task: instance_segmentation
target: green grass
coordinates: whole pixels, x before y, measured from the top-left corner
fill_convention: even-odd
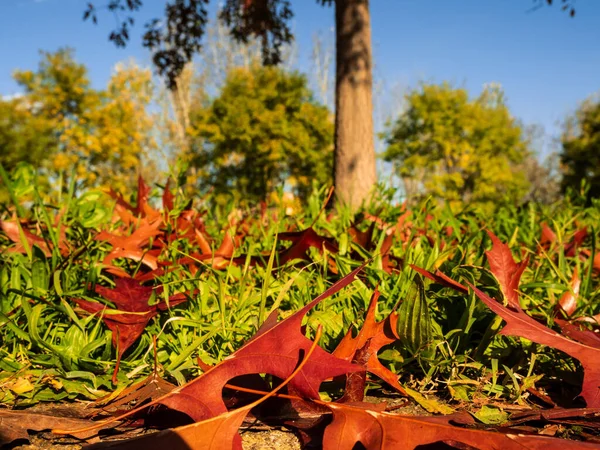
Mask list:
[[[379,320],[398,308],[403,339],[379,353],[382,362],[400,375],[400,382],[413,389],[434,394],[456,406],[490,401],[526,403],[531,400],[527,387],[544,388],[568,403],[578,392],[582,374],[579,364],[564,354],[523,339],[498,335],[503,322],[472,294],[463,295],[419,277],[410,265],[440,270],[452,278],[471,282],[502,298],[483,253],[491,246],[485,230],[490,230],[510,246],[517,261],[529,255],[530,261],[521,280],[522,304],[529,314],[553,327],[553,305],[568,287],[575,268],[583,280],[575,316],[589,316],[600,313],[600,287],[593,266],[600,214],[599,204],[587,207],[576,197],[548,206],[503,207],[490,216],[468,208],[455,213],[430,201],[411,207],[404,238],[395,240],[390,253],[404,262],[399,271],[385,273],[380,250],[386,234],[375,226],[373,241],[378,244],[368,252],[353,242],[349,230],[353,219],[347,210],[331,217],[321,211],[327,190],[316,191],[299,213],[287,217],[283,208],[273,204],[263,219],[258,208],[242,211],[248,231],[234,255],[247,257],[220,270],[203,263],[193,272],[182,266],[159,277],[154,284],[164,286],[164,299],[177,292],[195,292],[188,301],[159,314],[124,356],[119,374],[119,387],[140,379],[154,369],[153,337],[161,375],[180,385],[202,373],[197,361],[212,365],[229,355],[249,339],[272,310],[280,309],[280,319],[288,316],[366,260],[372,258],[359,280],[319,305],[306,317],[307,333],[312,334],[321,323],[325,330],[320,345],[331,351],[351,326],[360,327],[374,287],[380,290]],[[114,286],[113,278],[100,264],[112,246],[93,238],[100,229],[113,230],[122,224],[112,221],[114,202],[105,194],[93,191],[76,195],[73,185],[67,194],[43,200],[34,188],[24,192],[9,188],[15,205],[6,205],[1,219],[21,218],[21,227],[42,236],[50,253],[29,244],[20,230],[23,253],[11,252],[15,244],[0,231],[0,403],[23,407],[37,402],[98,398],[116,389],[110,381],[117,357],[109,331],[99,316],[86,313],[70,300],[74,298],[103,301],[93,290],[94,285]],[[278,239],[280,232],[307,229],[313,222],[316,233],[332,238],[339,244],[339,254],[309,250],[311,261],[297,261],[279,266],[279,252],[289,244]],[[196,201],[195,206],[217,248],[235,205],[216,206]],[[384,192],[365,209],[385,222],[394,224],[404,209],[391,201],[392,192]],[[173,262],[196,251],[196,244],[188,239],[175,239],[161,252],[160,260]],[[585,225],[589,233],[580,248],[588,251],[590,257],[566,256],[563,245]],[[546,222],[557,235],[557,241],[544,251],[540,248],[541,224]],[[131,275],[144,269],[139,262],[119,258],[116,264]],[[192,201],[178,193],[173,218]],[[262,258],[263,265],[252,264],[251,256]],[[156,205],[163,190],[154,187]],[[366,230],[371,223],[365,220],[358,228]]]

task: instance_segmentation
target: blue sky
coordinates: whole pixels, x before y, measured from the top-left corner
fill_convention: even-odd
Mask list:
[[[389,86],[411,87],[422,81],[440,82],[446,80],[467,88],[474,96],[479,93],[484,83],[497,82],[503,86],[512,112],[526,123],[543,125],[549,137],[558,133],[558,123],[586,97],[600,89],[600,0],[580,0],[576,3],[577,13],[574,19],[560,11],[560,0],[555,0],[556,5],[531,12],[534,0],[371,0],[372,34],[375,51],[376,77]],[[81,20],[86,0],[0,0],[0,95],[18,94],[18,86],[12,81],[11,74],[14,69],[36,69],[41,49],[51,51],[67,45],[75,48],[77,59],[88,66],[94,86],[104,87],[116,62],[133,57],[139,62],[149,64],[149,54],[139,45],[142,26],[149,18],[160,17],[164,3],[160,0],[145,0],[143,9],[138,13],[131,43],[126,49],[118,49],[106,39],[114,20],[107,14],[101,14],[99,26]],[[295,11],[294,27],[300,51],[299,68],[307,70],[313,33],[325,32],[333,26],[333,9],[318,6],[314,0],[292,0]]]

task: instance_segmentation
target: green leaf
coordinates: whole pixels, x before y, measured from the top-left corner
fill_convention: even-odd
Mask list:
[[[412,353],[416,353],[421,350],[429,344],[431,340],[431,332],[432,324],[429,313],[429,309],[426,298],[423,284],[419,277],[414,277],[417,285],[416,294],[414,291],[404,300],[399,309],[398,332],[402,341]]]
[[[478,420],[485,424],[490,425],[498,425],[503,423],[508,420],[508,414],[502,410],[498,408],[486,405],[484,405],[480,410],[473,414]]]

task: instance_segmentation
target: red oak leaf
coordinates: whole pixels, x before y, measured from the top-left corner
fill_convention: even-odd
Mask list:
[[[573,272],[572,278],[570,284],[570,289],[564,292],[560,298],[555,308],[556,312],[564,311],[566,317],[570,317],[575,311],[577,307],[577,300],[579,293],[581,283],[581,279],[579,278],[577,268],[575,268]]]
[[[367,250],[372,250],[376,244],[376,242],[373,242],[373,234],[376,222],[372,222],[368,229],[364,232],[359,230],[355,224],[349,228],[348,232],[352,238],[352,240],[363,248]]]
[[[8,250],[10,252],[26,254],[21,237],[21,231],[29,247],[36,246],[41,250],[46,257],[51,257],[53,247],[52,242],[48,241],[42,237],[33,233],[27,229],[27,222],[20,222],[15,218],[11,221],[4,221],[0,220],[0,227],[9,239],[16,245]],[[58,249],[62,255],[67,255],[71,251],[69,247],[64,226],[59,225],[58,236]],[[36,225],[38,233],[40,232],[38,224]],[[56,221],[59,222],[58,216]]]
[[[585,345],[592,347],[599,348],[600,350],[600,336],[594,332],[586,329],[581,328],[582,324],[575,324],[559,318],[555,318],[554,320],[556,324],[558,324],[561,329],[562,334]]]
[[[511,252],[508,246],[500,241],[492,232],[488,231],[488,234],[492,241],[492,249],[486,252],[491,271],[498,281],[504,295],[509,304],[514,307],[520,307],[519,300],[518,288],[521,276],[527,266],[528,258],[517,264],[514,260]]]
[[[164,212],[168,215],[170,211],[172,211],[174,207],[175,196],[173,194],[170,189],[170,179],[168,179],[163,192],[162,200]]]
[[[367,354],[362,357],[365,361],[363,367],[372,374],[376,375],[402,394],[407,394],[398,381],[398,376],[383,366],[377,357],[378,351],[384,346],[394,342],[400,338],[397,332],[397,325],[398,317],[397,313],[393,312],[384,320],[380,322],[376,322],[375,318],[377,303],[380,293],[376,290],[373,295],[368,308],[363,326],[356,337],[352,337],[352,329],[347,333],[332,354],[341,359],[349,361],[356,361],[357,352],[360,351]],[[353,401],[363,401],[358,395],[352,394]],[[364,392],[364,387],[360,394]]]
[[[452,279],[439,270],[433,273],[417,266],[411,263],[410,267],[422,275],[431,280],[446,287],[452,288],[453,289],[464,294],[468,294],[468,288]]]
[[[575,232],[569,241],[564,243],[563,246],[564,255],[568,257],[573,257],[577,255],[583,260],[587,259],[590,255],[590,251],[586,249],[582,249],[578,250],[581,246],[583,242],[588,235],[587,227],[583,227]],[[549,250],[552,244],[558,240],[556,233],[543,222],[540,243],[540,247],[545,250]],[[600,259],[596,258],[600,255],[597,253],[596,257],[592,263],[595,270],[600,270]]]
[[[571,340],[561,335],[536,321],[525,313],[520,307],[513,305],[510,309],[502,305],[469,283],[477,296],[493,311],[506,321],[506,326],[502,329],[501,334],[526,338],[539,344],[549,346],[557,349],[580,361],[584,371],[584,376],[582,390],[580,395],[585,399],[587,406],[591,408],[600,407],[600,346],[590,346],[594,344],[591,340],[586,340],[582,343]],[[579,335],[571,334],[575,339],[582,340],[586,339]]]
[[[136,261],[140,261],[151,269],[157,269],[158,265],[158,255],[161,249],[153,249],[146,248],[151,238],[159,236],[161,233],[160,229],[161,221],[157,220],[150,222],[143,220],[139,227],[130,234],[122,236],[103,231],[96,235],[95,240],[104,241],[112,245],[113,249],[104,258],[103,263],[114,271],[116,268],[119,273],[124,271],[112,266],[112,261],[116,258],[128,258]]]
[[[113,376],[113,382],[115,384],[121,358],[124,353],[138,338],[143,332],[150,319],[158,314],[158,312],[188,300],[186,296],[181,293],[169,297],[168,303],[163,300],[153,305],[148,304],[153,293],[160,295],[163,286],[155,288],[141,285],[138,281],[126,278],[116,278],[115,283],[115,289],[110,289],[96,284],[95,292],[116,305],[114,310],[101,303],[93,302],[82,299],[72,299],[83,309],[91,313],[103,313],[102,319],[112,332],[112,339],[113,345],[117,350],[117,360]]]
[[[212,268],[219,269],[223,269],[231,263],[237,263],[240,259],[243,261],[245,258],[233,258],[235,250],[241,243],[242,235],[237,234],[234,238],[226,229],[220,247],[213,252],[208,241],[200,231],[196,230],[196,241],[200,248],[200,253],[193,253],[188,256],[181,258],[177,261],[177,265],[195,266],[204,261],[209,261]],[[161,263],[168,266],[171,263]]]
[[[247,414],[254,408],[277,393],[300,373],[317,348],[317,344],[322,332],[323,327],[319,326],[314,341],[308,349],[297,366],[284,381],[273,390],[255,401],[242,407],[206,419],[192,424],[179,427],[116,442],[104,442],[95,446],[96,449],[111,449],[116,448],[124,450],[160,449],[203,450],[242,450],[242,442],[238,430]],[[72,430],[53,430],[54,433],[63,434],[73,434]]]
[[[308,256],[308,249],[312,247],[321,250],[326,249],[330,252],[338,253],[338,247],[330,238],[324,237],[317,234],[312,227],[310,227],[304,230],[296,232],[287,232],[279,234],[279,239],[285,241],[291,241],[292,245],[281,253],[279,259],[280,264],[284,264],[287,262],[295,259],[310,260]]]
[[[543,249],[548,250],[551,246],[557,240],[557,236],[553,230],[544,222],[542,225],[541,236],[540,241],[540,245]]]
[[[513,299],[509,302],[509,307],[505,307],[469,283],[476,294],[488,307],[506,321],[506,326],[502,329],[501,334],[522,337],[543,345],[548,345],[561,351],[580,361],[584,370],[584,378],[581,394],[589,408],[600,407],[600,339],[596,337],[594,333],[582,330],[565,321],[555,320],[561,327],[564,334],[578,341],[571,340],[536,321],[522,310],[519,303],[517,290],[524,263],[516,264],[509,249],[490,233],[494,244],[492,255],[495,264],[490,263],[494,275],[501,281],[501,287],[505,297],[509,298],[510,291]],[[464,286],[455,282],[450,283],[442,279],[444,285],[451,287],[456,284],[456,289],[464,292]],[[434,280],[439,281],[441,277],[433,276]]]
[[[196,421],[203,420],[223,413],[227,410],[222,397],[222,390],[231,379],[242,375],[267,373],[283,379],[289,376],[294,370],[298,362],[311,346],[312,342],[303,335],[302,328],[302,321],[306,313],[324,299],[332,295],[351,283],[364,266],[361,266],[340,280],[303,308],[288,318],[278,323],[275,319],[277,311],[273,313],[253,338],[233,354],[201,376],[164,397],[159,402],[173,409],[183,412]],[[290,383],[290,388],[305,398],[319,399],[319,386],[326,379],[361,370],[361,367],[338,358],[317,346],[307,364]]]
[[[588,236],[587,227],[583,227],[583,228],[574,233],[570,242],[565,245],[565,256],[572,257],[576,255],[578,249],[581,245],[587,236]]]
[[[385,236],[380,249],[383,270],[390,274],[401,267],[403,262],[401,258],[397,258],[389,253],[393,244],[394,238],[393,230],[388,229]],[[358,229],[356,224],[351,227],[348,231],[352,238],[352,240],[366,250],[371,251],[376,249],[378,242],[373,239],[373,232],[377,223],[376,219],[382,220],[375,216],[368,215],[368,219],[373,221],[367,230],[363,232]]]
[[[362,407],[333,403],[326,403],[333,413],[333,422],[326,427],[323,438],[322,449],[333,450],[359,448],[388,450],[406,450],[424,447],[439,448],[453,448],[489,450],[493,449],[514,450],[532,449],[547,450],[570,450],[599,448],[598,444],[586,443],[542,436],[497,432],[457,426],[456,424],[473,425],[473,420],[466,412],[440,417],[427,417],[400,415],[376,411]]]
[[[108,193],[112,198],[116,200],[116,205],[115,210],[122,221],[127,225],[135,222],[138,217],[147,217],[148,219],[155,220],[161,216],[161,213],[152,208],[148,203],[148,196],[151,190],[140,175],[138,178],[137,203],[135,207],[123,199],[122,195],[110,189]]]

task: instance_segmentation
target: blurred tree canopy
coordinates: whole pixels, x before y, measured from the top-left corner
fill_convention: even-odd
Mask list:
[[[372,49],[369,0],[316,0],[321,5],[334,7],[336,42],[335,121],[334,181],[336,188],[336,201],[340,204],[347,204],[354,208],[360,206],[374,187],[377,180],[373,125],[372,82]],[[208,6],[211,0],[166,0],[164,17],[150,20],[142,37],[142,44],[152,52],[154,65],[171,90],[178,90],[178,79],[194,55],[200,51],[208,20]],[[226,0],[220,5],[219,18],[227,27],[232,37],[238,42],[246,43],[255,38],[261,42],[262,58],[264,65],[278,65],[282,60],[282,49],[293,40],[291,25],[293,14],[290,0]],[[134,23],[134,15],[144,4],[144,0],[107,0],[88,3],[83,19],[98,22],[98,9],[96,3],[103,4],[108,11],[114,14],[117,26],[109,35],[109,39],[120,47],[125,47],[130,37],[130,30]]]
[[[152,136],[153,122],[147,108],[152,98],[151,72],[134,66],[117,66],[105,90],[98,90],[91,87],[86,67],[76,62],[71,49],[62,49],[53,53],[42,52],[37,71],[16,71],[13,76],[24,91],[23,95],[0,103],[1,118],[0,123],[0,163],[10,171],[19,161],[31,162],[47,180],[54,180],[75,170],[76,181],[83,186],[109,185],[115,189],[124,189],[135,184],[135,179],[141,168],[149,170],[148,161],[143,159],[156,147]]]
[[[258,201],[266,199],[271,192],[285,184],[301,197],[308,195],[314,180],[321,185],[331,182],[333,158],[333,123],[331,115],[327,108],[317,103],[307,85],[306,77],[296,72],[288,72],[275,67],[263,67],[256,64],[249,68],[236,68],[230,71],[218,96],[206,108],[199,105],[190,111],[190,123],[192,163],[204,172],[200,179],[203,190],[211,190],[217,194],[234,194],[240,199],[246,201]]]
[[[384,136],[388,146],[383,156],[388,161],[396,163],[400,176],[404,179],[408,196],[430,194],[439,199],[444,199],[457,206],[467,202],[487,208],[493,208],[496,203],[502,201],[517,201],[529,190],[525,173],[518,167],[530,154],[522,129],[507,108],[502,90],[496,86],[487,86],[478,98],[470,99],[467,90],[454,88],[447,84],[437,85],[424,85],[406,94],[407,108],[389,128]]]
[[[336,200],[356,208],[367,198],[377,181],[373,126],[372,81],[372,50],[369,0],[315,0],[318,4],[334,7],[336,42],[335,124],[334,183],[336,187]],[[155,18],[146,23],[141,43],[151,51],[154,65],[170,89],[177,90],[177,80],[194,55],[200,51],[208,20],[208,6],[211,0],[166,0],[164,16]],[[268,65],[276,65],[282,61],[282,48],[294,39],[290,24],[293,17],[292,0],[224,0],[219,6],[219,18],[227,27],[232,37],[239,42],[246,43],[256,37],[261,41],[262,61]],[[135,20],[134,15],[144,4],[144,0],[99,0],[88,2],[83,19],[98,22],[98,9],[96,4],[102,5],[116,18],[116,26],[108,38],[119,47],[126,46]],[[568,12],[571,17],[575,16],[574,0],[562,0],[562,9]],[[533,9],[552,4],[552,0],[533,0]]]
[[[70,49],[63,49],[53,53],[43,53],[36,71],[15,71],[14,75],[24,94],[0,102],[0,163],[9,172],[15,172],[21,163],[31,163],[37,170],[41,182],[65,189],[69,175],[74,174],[78,187],[107,187],[124,191],[134,186],[140,173],[149,181],[158,177],[155,155],[159,147],[172,150],[171,158],[185,160],[195,174],[189,180],[203,191],[251,202],[262,200],[278,188],[285,187],[302,199],[309,193],[314,182],[322,185],[331,183],[333,159],[333,119],[330,110],[315,101],[305,76],[276,67],[262,67],[258,59],[246,54],[244,68],[229,64],[221,70],[222,82],[209,94],[206,89],[210,84],[204,72],[195,74],[191,65],[179,79],[179,90],[169,92],[166,104],[164,94],[153,88],[151,72],[133,65],[118,65],[105,89],[94,89],[89,80],[86,67],[76,62]]]
[[[594,95],[583,102],[573,116],[567,119],[561,140],[562,144],[561,163],[563,171],[562,188],[564,192],[569,188],[579,189],[582,181],[586,181],[589,186],[588,197],[600,198],[600,95]]]
[[[50,122],[45,118],[30,113],[30,109],[22,98],[0,99],[0,163],[7,171],[11,171],[21,162],[37,165],[48,156],[47,152],[58,145]]]

